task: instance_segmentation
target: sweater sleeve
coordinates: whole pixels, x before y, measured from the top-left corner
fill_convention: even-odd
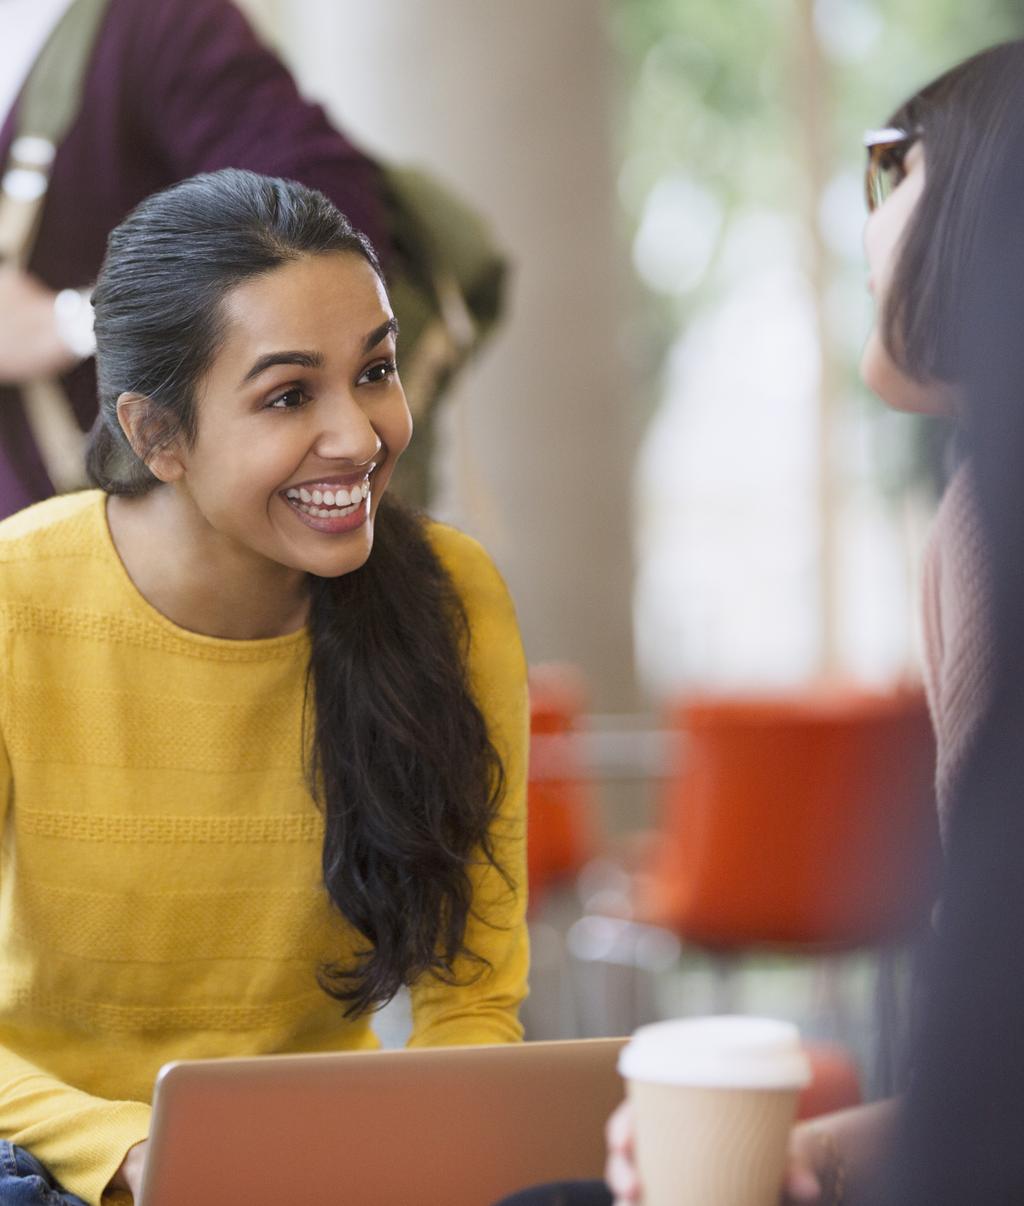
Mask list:
[[[439,549],[462,597],[470,627],[469,667],[471,683],[505,770],[505,794],[491,832],[496,858],[511,880],[512,888],[491,865],[475,869],[473,913],[466,927],[465,946],[488,962],[482,966],[462,958],[455,966],[457,984],[449,985],[428,976],[412,988],[413,1030],[409,1046],[433,1046],[512,1042],[523,1038],[517,1010],[526,996],[529,957],[526,921],[526,771],[529,727],[525,661],[512,602],[502,579],[482,548],[466,536],[448,531],[443,545],[450,541],[458,548],[457,561]]]
[[[49,1169],[64,1188],[93,1206],[100,1203],[103,1191],[131,1146],[148,1137],[150,1106],[136,1101],[113,1102],[97,1098],[59,1081],[20,1056],[6,1042],[0,1030],[0,1137],[27,1149]],[[1,866],[11,857],[6,833],[13,784],[7,752],[0,741],[0,833],[3,837]],[[5,898],[0,892],[0,908]]]
[[[259,40],[241,12],[228,0],[135,0],[136,27],[132,59],[137,77],[131,90],[138,103],[136,120],[141,126],[142,144],[163,155],[172,178],[181,179],[230,166],[297,180],[326,194],[373,243],[384,260],[388,253],[380,172],[374,163],[329,122],[321,106],[304,101],[283,62]]]

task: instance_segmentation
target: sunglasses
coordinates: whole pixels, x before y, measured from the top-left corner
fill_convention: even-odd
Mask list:
[[[865,188],[868,211],[872,212],[884,202],[906,175],[905,158],[910,149],[920,138],[920,129],[910,133],[897,127],[868,131],[864,137],[864,144],[867,150],[867,160],[865,178]]]

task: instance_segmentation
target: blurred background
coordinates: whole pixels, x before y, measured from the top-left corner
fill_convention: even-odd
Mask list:
[[[483,539],[514,589],[531,661],[567,660],[584,669],[596,711],[628,710],[697,685],[780,685],[839,670],[884,683],[916,665],[914,576],[941,460],[937,426],[887,412],[859,385],[855,369],[871,314],[860,247],[864,213],[861,140],[906,94],[965,54],[1015,32],[1020,11],[1014,0],[982,0],[968,8],[948,0],[749,0],[729,6],[702,0],[523,0],[516,4],[384,0],[370,7],[347,0],[244,0],[244,5],[284,56],[304,88],[371,152],[431,168],[487,215],[514,268],[507,321],[449,402],[435,464],[434,510]]]
[[[535,969],[527,1026],[530,1037],[619,1032],[659,1014],[742,1007],[795,1017],[811,1034],[843,1045],[867,1094],[895,1084],[910,977],[905,941],[928,914],[930,736],[919,685],[919,576],[927,529],[943,484],[948,434],[938,422],[889,412],[858,382],[857,362],[872,317],[863,264],[863,130],[881,126],[903,97],[969,52],[1020,32],[1020,7],[1011,0],[742,0],[539,0],[409,3],[398,0],[245,0],[244,6],[314,98],[373,155],[430,168],[486,217],[512,268],[506,320],[442,404],[432,468],[431,511],[478,537],[495,557],[515,596],[534,678],[530,840]]]

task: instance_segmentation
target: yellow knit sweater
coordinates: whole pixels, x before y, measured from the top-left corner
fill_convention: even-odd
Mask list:
[[[92,491],[42,503],[0,524],[0,830],[0,1136],[30,1149],[70,1191],[95,1204],[130,1146],[147,1136],[153,1079],[162,1063],[177,1058],[369,1048],[377,1045],[367,1017],[351,1022],[315,982],[318,965],[345,959],[357,938],[329,905],[320,878],[321,817],[303,782],[300,739],[302,702],[309,645],[306,631],[267,640],[235,641],[190,634],[155,611],[134,588],[116,552],[107,527],[104,494]],[[524,883],[525,671],[513,609],[497,571],[475,541],[435,524],[430,539],[461,594],[471,626],[470,672],[473,688],[505,764],[508,788],[495,834],[498,856],[518,883]],[[491,962],[488,975],[454,988],[432,979],[413,986],[414,1046],[519,1040],[517,1013],[526,985],[525,891],[510,894],[493,870],[476,871],[476,910],[495,926],[471,920],[466,944]]]

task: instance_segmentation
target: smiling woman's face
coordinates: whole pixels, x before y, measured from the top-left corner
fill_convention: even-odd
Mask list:
[[[362,566],[371,551],[375,513],[397,459],[409,442],[413,425],[395,365],[395,325],[384,287],[371,265],[357,253],[330,253],[303,257],[237,287],[223,301],[224,337],[197,394],[197,440],[180,452],[181,485],[208,526],[242,552],[323,577],[336,577]]]

